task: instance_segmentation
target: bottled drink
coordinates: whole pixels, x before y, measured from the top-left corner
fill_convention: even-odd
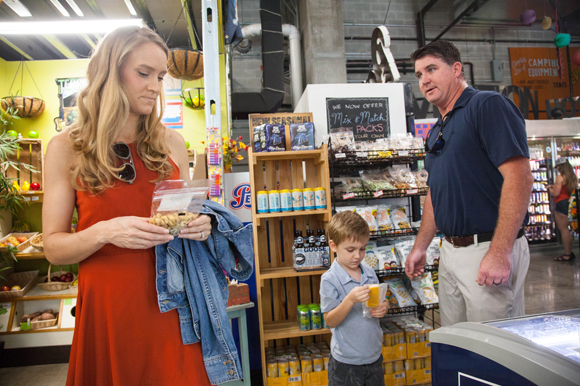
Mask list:
[[[296,270],[302,270],[307,269],[307,256],[305,252],[304,239],[303,241],[302,232],[298,230],[299,231],[295,231],[295,236],[293,248],[293,265]]]
[[[330,267],[330,250],[325,233],[324,229],[318,229],[318,235],[320,244],[319,248],[321,253],[322,266],[326,268]]]

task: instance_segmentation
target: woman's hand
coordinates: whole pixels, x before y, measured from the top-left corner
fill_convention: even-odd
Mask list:
[[[210,217],[206,215],[200,215],[195,219],[190,222],[186,228],[180,231],[179,237],[199,241],[203,241],[207,239],[211,232],[212,226]]]
[[[145,249],[153,247],[157,245],[166,243],[174,239],[170,234],[168,230],[160,226],[149,224],[149,218],[143,217],[128,216],[126,217],[118,217],[101,223],[105,228],[106,235],[103,239],[104,243],[110,243],[122,248],[137,249]]]

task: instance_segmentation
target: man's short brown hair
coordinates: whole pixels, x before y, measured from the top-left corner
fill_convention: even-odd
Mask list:
[[[357,241],[367,241],[370,237],[370,233],[368,224],[359,214],[352,211],[345,211],[334,215],[328,225],[328,239],[333,241],[337,246],[344,241],[350,240]]]
[[[426,56],[433,56],[440,59],[450,66],[457,62],[462,63],[461,73],[464,79],[465,78],[463,65],[461,60],[461,56],[460,52],[454,44],[446,40],[436,40],[416,50],[411,56],[411,60],[414,66],[416,61]]]

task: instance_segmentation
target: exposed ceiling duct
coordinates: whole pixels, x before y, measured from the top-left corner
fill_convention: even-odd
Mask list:
[[[262,37],[262,55],[263,83],[261,92],[234,92],[231,94],[232,116],[236,118],[247,118],[248,113],[275,113],[282,104],[284,97],[284,59],[282,21],[279,1],[264,0],[260,0],[260,10]]]

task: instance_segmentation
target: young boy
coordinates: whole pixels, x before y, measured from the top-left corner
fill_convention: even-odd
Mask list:
[[[322,275],[320,288],[321,308],[324,318],[332,333],[331,354],[328,371],[328,386],[348,385],[369,386],[384,385],[381,348],[382,344],[382,331],[378,320],[385,315],[388,309],[388,301],[384,300],[380,305],[371,310],[372,318],[363,317],[363,304],[369,297],[369,284],[378,284],[378,279],[373,269],[360,264],[365,256],[365,250],[370,236],[368,224],[360,215],[350,211],[345,211],[333,216],[328,226],[328,236],[330,249],[337,254],[335,261],[327,272]]]

